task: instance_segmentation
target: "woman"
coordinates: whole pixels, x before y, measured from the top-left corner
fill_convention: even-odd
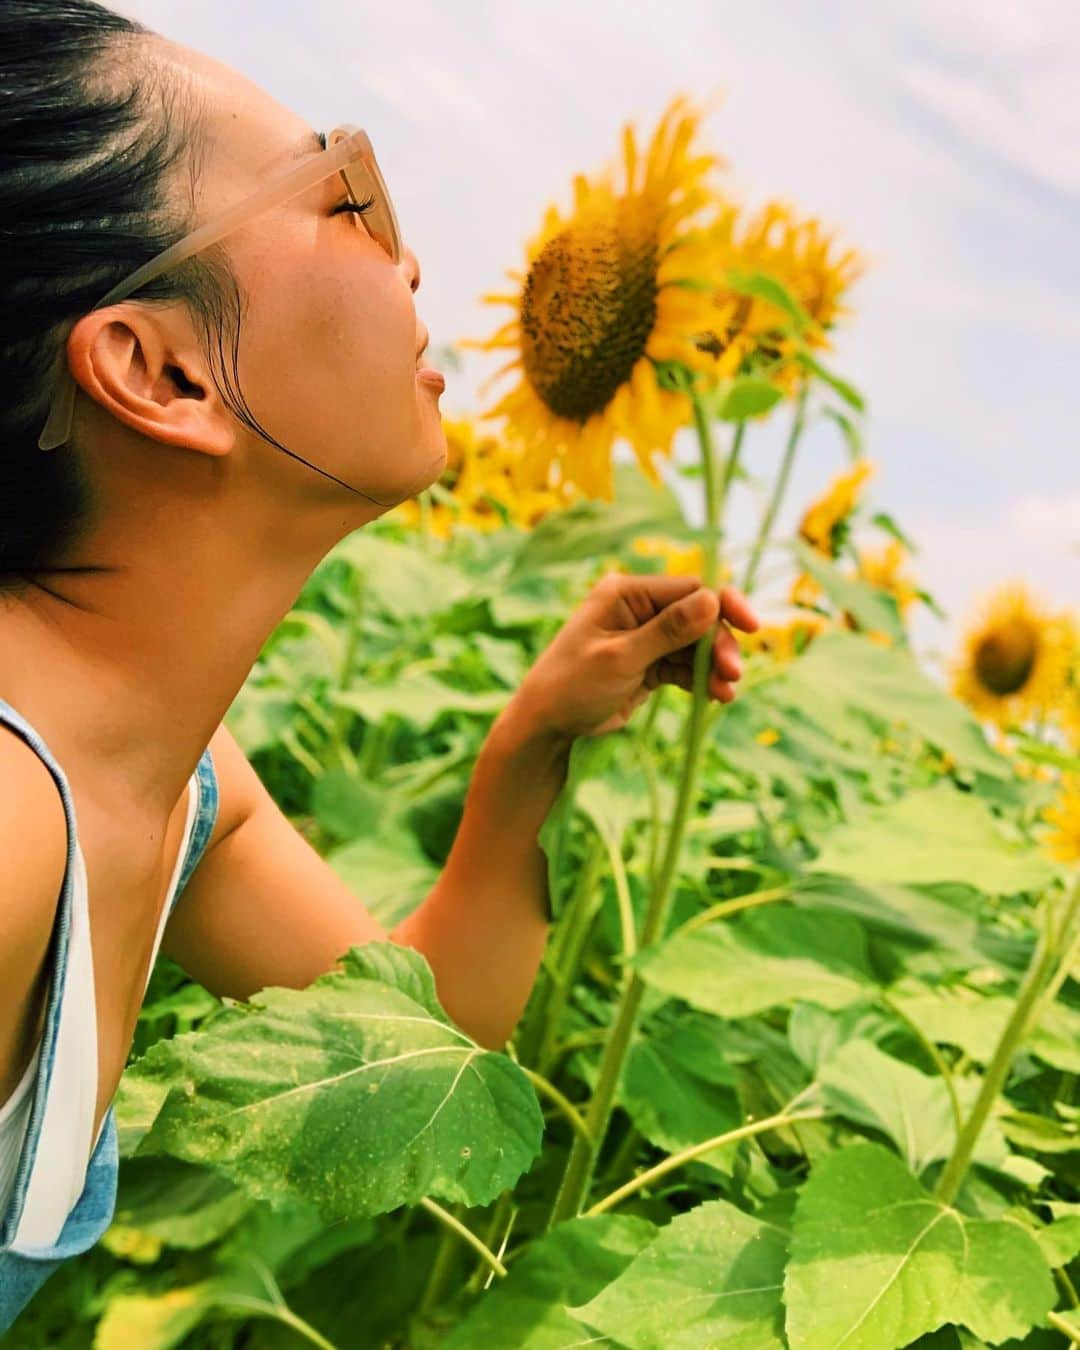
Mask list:
[[[621,727],[659,681],[690,687],[694,641],[717,626],[710,695],[730,701],[741,669],[729,622],[750,632],[758,623],[742,596],[683,577],[604,577],[544,652],[493,727],[477,761],[457,839],[436,886],[415,912],[388,935],[282,815],[221,721],[264,644],[321,558],[340,540],[437,479],[446,461],[436,377],[416,371],[427,337],[413,300],[421,279],[362,133],[323,136],[240,74],[84,0],[5,0],[0,7],[0,282],[3,302],[0,503],[0,1103],[0,1329],[60,1262],[95,1243],[112,1217],[118,1160],[112,1104],[155,956],[163,950],[214,993],[243,999],[267,984],[304,987],[354,944],[388,936],[425,954],[446,1010],[483,1045],[504,1046],[526,1002],[546,942],[546,860],[536,834],[560,788],[572,740]],[[163,251],[216,223],[217,239],[178,261]],[[156,258],[156,276],[144,285],[138,269]]]

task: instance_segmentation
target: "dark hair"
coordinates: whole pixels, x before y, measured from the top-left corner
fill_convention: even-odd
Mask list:
[[[93,496],[75,444],[42,453],[36,442],[48,413],[53,370],[73,320],[89,310],[114,284],[189,231],[206,144],[201,104],[184,76],[149,52],[145,60],[124,62],[132,44],[157,36],[149,29],[90,0],[0,0],[0,596],[23,591],[45,573],[64,570],[56,565],[92,523]],[[140,298],[187,302],[213,368],[212,347],[217,347],[216,385],[236,414],[251,425],[236,380],[236,346],[243,300],[225,253],[214,245],[139,290]],[[171,170],[186,158],[190,193],[183,206],[169,191]],[[232,381],[225,375],[224,345],[232,344]]]

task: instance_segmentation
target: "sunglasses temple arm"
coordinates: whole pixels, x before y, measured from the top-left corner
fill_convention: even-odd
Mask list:
[[[146,283],[238,228],[264,211],[290,200],[339,170],[355,158],[360,140],[359,136],[344,139],[276,182],[269,184],[197,229],[145,264],[116,286],[91,308],[98,309],[121,300]],[[39,450],[51,450],[66,442],[71,432],[76,387],[66,363],[66,346],[61,344],[53,401],[47,421],[38,441]]]

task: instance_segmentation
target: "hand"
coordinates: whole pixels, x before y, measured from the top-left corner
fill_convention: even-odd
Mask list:
[[[695,576],[609,572],[602,577],[527,673],[516,697],[529,704],[533,719],[549,731],[570,737],[597,735],[624,727],[632,713],[659,683],[670,683],[692,692],[696,642],[719,622],[713,645],[707,691],[710,698],[729,703],[735,696],[734,684],[742,673],[737,641],[727,624],[752,633],[760,622],[741,593],[728,585],[716,591],[705,588]]]

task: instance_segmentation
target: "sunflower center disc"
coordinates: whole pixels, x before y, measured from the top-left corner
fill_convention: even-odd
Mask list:
[[[524,371],[537,394],[554,414],[582,423],[606,407],[642,355],[656,320],[656,240],[640,238],[602,222],[574,223],[545,245],[531,267],[524,288],[521,309],[522,353]]]
[[[1034,630],[1026,623],[1014,621],[1002,626],[979,643],[974,658],[974,667],[979,680],[986,689],[1001,698],[1019,691],[1028,680],[1035,662],[1037,647],[1037,639]]]

